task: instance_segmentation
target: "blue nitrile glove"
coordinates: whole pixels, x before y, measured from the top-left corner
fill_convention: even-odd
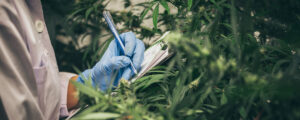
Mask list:
[[[84,76],[87,80],[90,76],[91,77],[93,86],[95,87],[97,85],[102,91],[106,91],[108,88],[112,79],[115,78],[113,84],[115,86],[117,86],[121,78],[128,80],[134,75],[134,73],[131,69],[130,65],[130,61],[132,61],[134,65],[137,70],[140,70],[141,66],[142,61],[143,63],[145,47],[143,42],[135,37],[134,33],[130,32],[128,32],[120,35],[121,38],[125,47],[125,55],[120,55],[121,49],[117,44],[116,40],[111,41],[111,42],[100,61],[91,69],[85,70],[82,74],[83,76],[79,75],[78,79],[76,80],[79,82],[84,83],[84,79],[82,77]]]

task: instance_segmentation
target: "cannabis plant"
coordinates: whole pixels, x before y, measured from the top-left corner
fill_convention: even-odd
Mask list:
[[[112,15],[117,24],[123,23],[124,27],[120,31],[129,30],[134,31],[142,39],[160,35],[166,31],[172,31],[163,41],[167,43],[170,50],[174,53],[172,57],[143,76],[130,84],[124,79],[117,88],[104,92],[100,91],[88,84],[73,83],[79,91],[82,111],[77,114],[73,119],[149,119],[158,120],[163,119],[170,120],[175,119],[194,120],[198,119],[209,120],[216,119],[220,120],[235,119],[247,120],[272,119],[283,120],[300,118],[300,97],[297,93],[300,84],[300,51],[299,47],[300,19],[300,1],[294,0],[267,0],[263,1],[255,0],[249,1],[227,0],[152,0],[134,5],[128,0],[124,0],[124,6],[133,8],[138,7],[144,8],[138,13],[113,11]],[[82,50],[84,58],[80,63],[92,65],[101,57],[100,51],[105,51],[105,44],[112,40],[112,36],[105,42],[97,40],[101,36],[106,36],[101,31],[107,31],[107,27],[102,18],[102,12],[109,1],[101,0],[81,0],[75,3],[74,11],[69,17],[67,23],[74,25],[69,29],[74,35],[85,34],[91,34],[94,42]],[[154,27],[148,28],[141,24],[146,19],[151,19]],[[81,32],[75,34],[76,29]],[[85,66],[78,66],[79,70]]]

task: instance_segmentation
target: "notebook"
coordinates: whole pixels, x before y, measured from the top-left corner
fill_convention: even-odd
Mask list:
[[[171,53],[170,53],[168,48],[165,48],[166,44],[163,41],[163,40],[169,33],[169,31],[165,33],[158,39],[157,39],[155,43],[147,49],[144,53],[144,60],[141,65],[141,69],[135,77],[130,80],[131,83],[135,81],[137,79],[141,77],[147,73],[150,70],[154,67],[161,63],[171,56]]]

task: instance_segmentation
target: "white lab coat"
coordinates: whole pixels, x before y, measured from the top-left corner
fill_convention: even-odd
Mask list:
[[[75,74],[59,73],[54,52],[52,47],[44,21],[42,8],[40,0],[0,0],[0,119],[22,120],[55,120],[59,119],[59,116],[67,116],[68,114],[66,103],[68,80]]]

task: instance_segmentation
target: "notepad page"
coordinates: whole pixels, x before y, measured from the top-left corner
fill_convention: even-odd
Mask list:
[[[148,48],[144,53],[144,60],[141,65],[141,69],[137,75],[132,79],[131,78],[131,82],[133,82],[137,79],[141,77],[154,67],[163,61],[170,56],[168,49],[162,50],[163,46],[164,48],[164,43],[160,42],[159,42]],[[166,32],[162,37],[157,40],[158,41],[162,40],[169,32]]]

